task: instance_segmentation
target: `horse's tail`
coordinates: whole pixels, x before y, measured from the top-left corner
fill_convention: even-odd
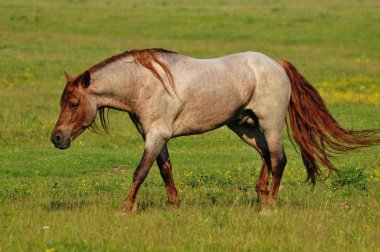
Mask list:
[[[291,83],[291,93],[288,108],[290,123],[293,132],[294,138],[300,149],[303,161],[306,167],[309,178],[314,185],[317,177],[321,177],[321,172],[318,162],[333,171],[338,171],[329,160],[336,153],[355,150],[359,148],[371,146],[380,143],[380,139],[375,137],[374,134],[379,133],[380,129],[360,130],[347,130],[341,127],[328,110],[324,101],[317,90],[304,78],[290,62],[284,60],[279,62],[285,70]],[[287,121],[287,129],[289,134],[288,123]]]

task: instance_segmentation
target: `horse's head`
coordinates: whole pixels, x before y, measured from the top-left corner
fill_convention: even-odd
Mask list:
[[[93,123],[96,117],[97,107],[95,100],[89,91],[88,87],[90,84],[91,78],[90,74],[87,70],[86,72],[74,79],[65,72],[65,75],[67,80],[67,84],[63,92],[60,103],[61,109],[60,115],[51,134],[51,140],[55,147],[61,149],[65,149],[69,147],[72,140],[78,136],[88,127]]]

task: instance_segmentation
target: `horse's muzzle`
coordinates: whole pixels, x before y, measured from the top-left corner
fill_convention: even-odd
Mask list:
[[[64,137],[62,133],[53,133],[51,136],[51,141],[54,145],[57,148],[62,149],[66,149],[70,147],[70,142],[71,144],[70,138],[66,137]]]

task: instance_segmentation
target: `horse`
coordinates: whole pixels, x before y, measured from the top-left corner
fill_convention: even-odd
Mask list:
[[[155,160],[156,161],[166,188],[169,208],[177,208],[180,203],[172,172],[167,143],[171,138],[202,133],[216,129],[225,125],[249,145],[258,151],[262,159],[262,168],[255,188],[261,208],[275,208],[280,183],[287,160],[283,146],[282,131],[286,124],[289,138],[289,123],[293,134],[294,140],[298,145],[307,173],[307,178],[313,185],[322,174],[320,165],[327,167],[331,171],[338,171],[329,159],[337,152],[346,152],[380,143],[380,139],[376,137],[379,129],[359,130],[346,130],[334,119],[317,90],[307,81],[289,61],[284,60],[276,61],[265,55],[258,52],[244,52],[213,59],[198,59],[163,49],[151,48],[142,50],[133,50],[112,56],[93,66],[74,78],[64,71],[67,82],[60,100],[61,111],[51,135],[51,141],[56,148],[63,149],[69,148],[72,141],[88,128],[93,127],[98,112],[103,128],[107,130],[107,119],[104,112],[106,108],[119,110],[127,112],[145,142],[143,155],[133,175],[133,181],[129,194],[123,203],[122,212],[128,213],[135,212],[137,207],[136,199],[139,189]]]

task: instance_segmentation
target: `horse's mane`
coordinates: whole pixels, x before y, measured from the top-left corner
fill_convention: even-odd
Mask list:
[[[122,59],[128,56],[132,56],[135,61],[150,71],[160,82],[167,93],[171,94],[168,89],[161,75],[157,71],[153,64],[153,62],[157,63],[164,71],[174,92],[176,91],[173,76],[170,70],[167,65],[158,59],[158,53],[162,53],[166,54],[175,52],[159,48],[147,48],[149,49],[137,50],[135,49],[118,54],[110,57],[91,67],[86,71],[79,75],[72,81],[67,83],[67,84],[61,98],[61,105],[65,95],[70,89],[82,82],[87,72],[91,74],[103,68],[112,63]],[[108,111],[109,110],[105,111],[106,107],[102,107],[98,110],[102,127],[107,133],[108,123]],[[95,121],[89,126],[94,132],[99,132],[98,127]]]
[[[112,56],[104,60],[88,69],[90,73],[96,72],[98,70],[103,68],[111,63],[122,59],[128,56],[132,56],[134,60],[147,69],[159,80],[167,93],[170,94],[170,93],[161,75],[157,71],[153,64],[153,62],[157,63],[164,71],[169,81],[169,83],[175,92],[174,80],[170,70],[166,64],[161,61],[157,58],[157,53],[174,53],[176,52],[166,50],[161,48],[147,48],[149,49],[137,50],[135,49],[128,51],[123,52],[123,53]]]
[[[158,53],[162,53],[167,54],[177,52],[169,51],[164,49],[158,48],[147,48],[149,49],[137,50],[135,49],[118,54],[110,57],[91,67],[86,71],[75,78],[72,82],[68,83],[62,96],[61,100],[62,102],[66,89],[68,92],[69,86],[77,86],[83,79],[87,71],[91,74],[103,68],[112,63],[122,59],[128,56],[132,56],[135,61],[150,71],[160,82],[167,93],[171,94],[166,85],[161,75],[157,71],[153,64],[153,62],[157,63],[164,71],[169,81],[169,82],[175,93],[176,89],[175,88],[173,75],[167,65],[158,59]],[[105,107],[101,107],[98,111],[102,128],[107,132],[108,126],[108,112]],[[99,128],[96,123],[96,120],[89,126],[91,130],[97,133],[99,132]]]

